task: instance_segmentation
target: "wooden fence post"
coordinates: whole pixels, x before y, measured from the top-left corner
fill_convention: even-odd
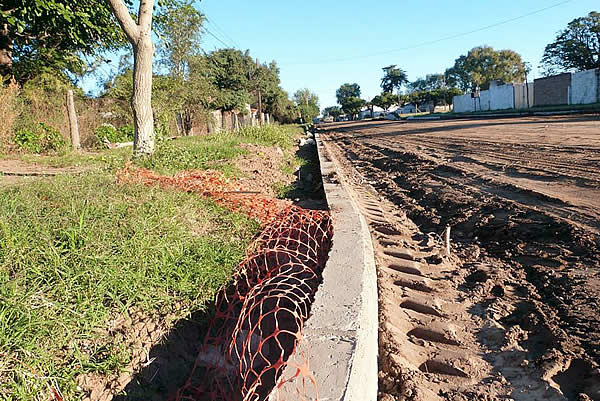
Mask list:
[[[78,123],[74,101],[73,90],[67,90],[67,106],[71,137],[72,149],[77,152],[81,150],[80,138],[79,131]]]

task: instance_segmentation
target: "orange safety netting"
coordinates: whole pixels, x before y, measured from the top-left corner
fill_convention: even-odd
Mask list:
[[[280,389],[288,382],[294,382],[295,388],[291,393],[281,394],[279,399],[298,400],[316,398],[317,386],[309,371],[307,356],[299,351],[304,325],[309,316],[311,305],[318,287],[330,247],[333,231],[332,223],[328,212],[307,210],[259,195],[244,193],[237,182],[213,171],[186,173],[171,177],[157,175],[147,170],[132,170],[128,168],[118,173],[119,180],[177,188],[210,197],[226,207],[244,212],[261,221],[266,227],[254,243],[248,248],[246,260],[239,265],[232,284],[217,294],[215,311],[193,370],[186,383],[172,400],[249,401],[266,400],[274,388]]]
[[[149,185],[157,185],[167,188],[173,188],[198,194],[213,199],[223,206],[235,211],[240,211],[259,221],[264,225],[268,224],[270,220],[291,204],[284,201],[271,198],[255,192],[245,191],[237,180],[225,177],[223,173],[213,170],[184,172],[171,176],[160,175],[146,169],[133,168],[129,165],[116,173],[117,180],[121,182],[139,182]]]

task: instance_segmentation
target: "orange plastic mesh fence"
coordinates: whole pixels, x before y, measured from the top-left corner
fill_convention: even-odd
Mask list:
[[[159,176],[147,170],[132,170],[128,168],[118,173],[119,180],[144,182],[148,185],[161,185],[198,193],[212,198],[221,204],[234,210],[242,211],[259,220],[266,226],[258,238],[248,249],[246,260],[239,265],[232,284],[217,294],[214,312],[202,347],[192,372],[184,385],[172,399],[176,400],[247,401],[266,400],[274,388],[280,389],[285,382],[294,381],[296,391],[289,395],[294,400],[317,399],[317,387],[308,367],[308,351],[299,349],[305,322],[308,318],[312,302],[316,293],[331,244],[333,228],[328,212],[307,210],[256,194],[245,194],[235,180],[227,179],[217,172],[201,172],[180,174],[174,177]],[[282,377],[287,366],[293,377]]]
[[[212,170],[188,172],[183,172],[173,176],[160,175],[146,169],[133,168],[129,165],[116,173],[119,182],[136,182],[148,185],[156,185],[168,188],[174,188],[188,192],[192,192],[205,197],[210,197],[223,206],[235,211],[242,212],[256,219],[265,225],[283,210],[290,205],[290,202],[275,199],[253,192],[245,191],[237,180],[225,177],[221,172]]]

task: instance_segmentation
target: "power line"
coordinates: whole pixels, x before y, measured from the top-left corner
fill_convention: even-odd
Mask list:
[[[221,39],[209,30],[208,28],[204,27],[203,29],[210,35],[226,47],[228,48],[232,47],[236,47],[234,46],[232,46]]]
[[[240,47],[235,40],[224,31],[212,18],[209,18],[205,16],[205,19],[215,27],[215,29],[219,32],[232,43],[234,44],[236,48],[240,49]]]
[[[389,50],[374,53],[343,58],[333,59],[311,62],[300,62],[288,63],[282,62],[283,65],[304,65],[323,64],[336,63],[374,57],[422,47],[437,43],[454,39],[490,29],[499,26],[503,25],[538,14],[543,12],[563,5],[574,1],[576,0],[565,0],[550,6],[545,7],[516,17],[505,20],[469,31],[460,33],[450,36],[420,43],[415,45]]]

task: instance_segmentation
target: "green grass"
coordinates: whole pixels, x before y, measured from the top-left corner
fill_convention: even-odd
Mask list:
[[[100,333],[110,316],[140,309],[151,315],[172,310],[175,303],[180,304],[185,314],[201,308],[220,286],[230,279],[232,270],[242,258],[244,250],[258,230],[257,224],[248,218],[225,210],[212,202],[190,194],[136,185],[118,185],[111,174],[99,172],[78,176],[63,176],[0,189],[0,400],[48,399],[48,382],[55,381],[67,399],[80,399],[75,387],[76,375],[88,372],[118,372],[129,362],[129,351]]]
[[[56,382],[66,399],[80,399],[83,395],[76,390],[76,377],[87,372],[118,373],[130,362],[130,350],[114,339],[102,334],[110,319],[137,310],[145,311],[149,316],[171,312],[184,316],[203,308],[216,291],[229,280],[233,269],[242,259],[246,248],[259,229],[257,223],[247,217],[227,211],[211,201],[178,191],[115,183],[114,173],[131,158],[131,148],[79,154],[69,153],[43,156],[24,154],[3,156],[55,167],[80,166],[92,169],[78,176],[67,175],[37,180],[0,188],[0,400],[18,401],[49,398],[48,384]],[[302,128],[296,126],[271,126],[160,142],[152,158],[134,161],[139,165],[168,175],[184,170],[215,168],[230,174],[238,174],[231,161],[247,152],[240,144],[255,144],[281,147],[287,155],[281,169],[292,172],[303,162],[293,156],[293,145]],[[293,187],[280,184],[280,195],[285,196]]]
[[[231,162],[237,156],[247,153],[240,144],[252,144],[268,146],[278,146],[285,150],[292,148],[298,134],[302,132],[301,127],[294,125],[283,126],[279,125],[271,125],[262,127],[248,127],[236,132],[227,132],[159,141],[156,146],[156,152],[152,157],[136,161],[136,164],[164,174],[172,174],[180,171],[187,170],[215,168],[231,174],[236,174]],[[98,153],[92,153],[80,154],[68,153],[53,155],[34,155],[28,154],[0,155],[0,159],[5,158],[15,158],[52,167],[84,166],[112,170],[122,168],[130,158],[133,149],[129,148],[102,151]]]

